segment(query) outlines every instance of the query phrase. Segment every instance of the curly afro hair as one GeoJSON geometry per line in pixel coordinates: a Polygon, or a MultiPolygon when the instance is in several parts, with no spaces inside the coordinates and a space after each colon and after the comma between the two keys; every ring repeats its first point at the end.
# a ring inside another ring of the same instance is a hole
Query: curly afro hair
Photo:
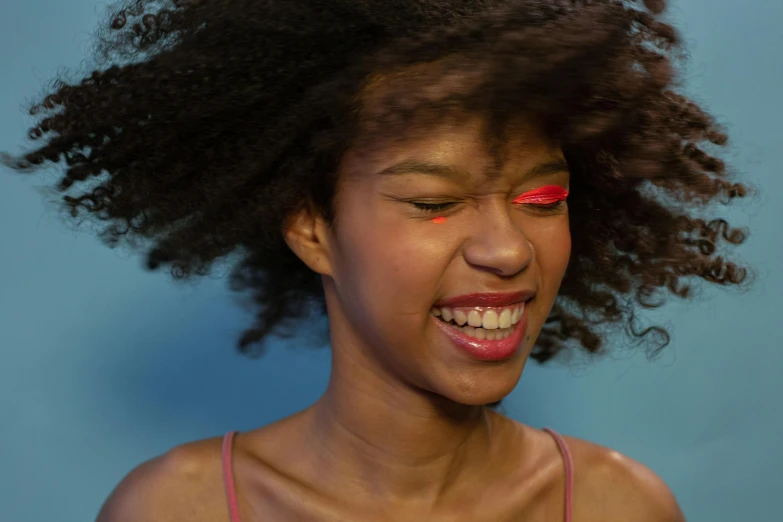
{"type": "Polygon", "coordinates": [[[572,258],[555,305],[531,356],[543,363],[571,344],[601,354],[608,326],[624,327],[630,341],[645,342],[655,354],[670,341],[664,327],[639,327],[638,311],[662,305],[668,296],[690,297],[694,281],[740,286],[748,271],[726,258],[722,248],[742,244],[745,232],[710,214],[715,206],[746,195],[746,186],[733,182],[719,154],[728,139],[712,117],[681,93],[678,71],[685,58],[677,31],[662,19],[663,0],[127,0],[111,7],[104,28],[97,33],[94,70],[71,82],[59,76],[29,111],[37,118],[29,137],[38,142],[30,151],[3,161],[19,171],[37,171],[43,164],[66,162],[58,187],[72,216],[98,218],[105,241],[144,247],[149,268],[168,267],[177,279],[207,274],[218,261],[230,262],[232,289],[248,293],[258,308],[255,323],[239,339],[240,350],[253,355],[269,335],[291,335],[291,324],[324,301],[321,281],[288,248],[281,233],[287,218],[306,205],[333,222],[339,163],[346,151],[470,114],[486,114],[495,140],[513,115],[530,115],[560,144],[571,169],[572,258]],[[362,104],[362,93],[376,82],[413,68],[421,71],[383,92],[383,102],[371,111],[362,104]],[[460,78],[449,92],[434,97],[428,88],[446,78],[460,78]]]}

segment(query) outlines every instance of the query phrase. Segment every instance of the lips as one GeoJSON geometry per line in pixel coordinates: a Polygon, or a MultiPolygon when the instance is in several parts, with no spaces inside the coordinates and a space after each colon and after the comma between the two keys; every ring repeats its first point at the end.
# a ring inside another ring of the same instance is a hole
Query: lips
{"type": "Polygon", "coordinates": [[[499,307],[508,306],[529,300],[534,297],[535,291],[526,290],[517,292],[505,293],[480,293],[468,294],[445,299],[436,303],[433,307],[449,307],[453,308],[460,307],[499,307]]]}
{"type": "Polygon", "coordinates": [[[529,307],[525,304],[535,296],[535,291],[525,290],[508,293],[476,293],[453,297],[440,301],[433,306],[432,320],[452,345],[475,360],[488,361],[498,361],[512,357],[523,343],[527,328],[529,307]],[[483,313],[490,313],[487,309],[493,309],[492,313],[500,313],[501,308],[516,306],[522,311],[521,316],[511,324],[511,328],[499,329],[497,321],[488,321],[487,328],[472,326],[477,323],[475,316],[470,327],[462,325],[467,309],[472,308],[471,314],[478,316],[483,313]],[[450,313],[453,309],[456,323],[444,321],[438,312],[444,310],[450,313]]]}
{"type": "Polygon", "coordinates": [[[482,340],[467,334],[463,329],[447,323],[433,315],[431,319],[450,344],[473,359],[480,361],[499,361],[513,357],[523,343],[527,329],[529,306],[525,310],[520,319],[508,336],[498,340],[482,340]]]}

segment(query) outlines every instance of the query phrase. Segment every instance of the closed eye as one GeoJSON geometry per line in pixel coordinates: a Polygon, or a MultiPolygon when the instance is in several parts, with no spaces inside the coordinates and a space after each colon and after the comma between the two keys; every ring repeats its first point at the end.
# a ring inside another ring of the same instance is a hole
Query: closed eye
{"type": "Polygon", "coordinates": [[[415,201],[409,201],[413,206],[419,210],[429,213],[435,213],[444,211],[450,209],[457,203],[453,202],[434,203],[430,203],[415,201]]]}
{"type": "Polygon", "coordinates": [[[526,207],[536,211],[545,212],[555,212],[560,210],[565,204],[565,200],[558,200],[553,202],[545,203],[516,203],[516,205],[526,207]]]}
{"type": "Polygon", "coordinates": [[[562,187],[555,185],[549,185],[529,191],[515,198],[513,202],[516,205],[532,207],[539,209],[553,209],[563,204],[568,197],[569,191],[562,187]]]}

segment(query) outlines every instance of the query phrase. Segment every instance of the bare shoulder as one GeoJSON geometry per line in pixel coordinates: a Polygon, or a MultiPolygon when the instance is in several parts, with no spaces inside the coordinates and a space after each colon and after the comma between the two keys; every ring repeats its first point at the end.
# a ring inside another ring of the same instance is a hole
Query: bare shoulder
{"type": "Polygon", "coordinates": [[[614,450],[573,437],[565,437],[574,456],[575,479],[574,492],[574,520],[594,521],[617,520],[633,520],[637,522],[685,522],[684,516],[671,490],[659,476],[646,466],[614,450]]]}
{"type": "Polygon", "coordinates": [[[220,438],[213,438],[177,446],[164,454],[141,464],[128,474],[117,486],[103,505],[96,522],[143,522],[154,520],[161,522],[202,521],[220,522],[228,519],[223,491],[220,455],[220,438]]]}

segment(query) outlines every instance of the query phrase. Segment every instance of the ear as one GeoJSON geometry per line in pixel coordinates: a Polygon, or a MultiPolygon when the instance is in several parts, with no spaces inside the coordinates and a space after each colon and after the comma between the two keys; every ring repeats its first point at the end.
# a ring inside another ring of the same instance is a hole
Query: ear
{"type": "Polygon", "coordinates": [[[299,211],[287,220],[283,232],[285,240],[290,249],[311,269],[315,272],[322,275],[332,275],[332,259],[330,245],[331,234],[329,226],[319,214],[310,206],[299,211]]]}

